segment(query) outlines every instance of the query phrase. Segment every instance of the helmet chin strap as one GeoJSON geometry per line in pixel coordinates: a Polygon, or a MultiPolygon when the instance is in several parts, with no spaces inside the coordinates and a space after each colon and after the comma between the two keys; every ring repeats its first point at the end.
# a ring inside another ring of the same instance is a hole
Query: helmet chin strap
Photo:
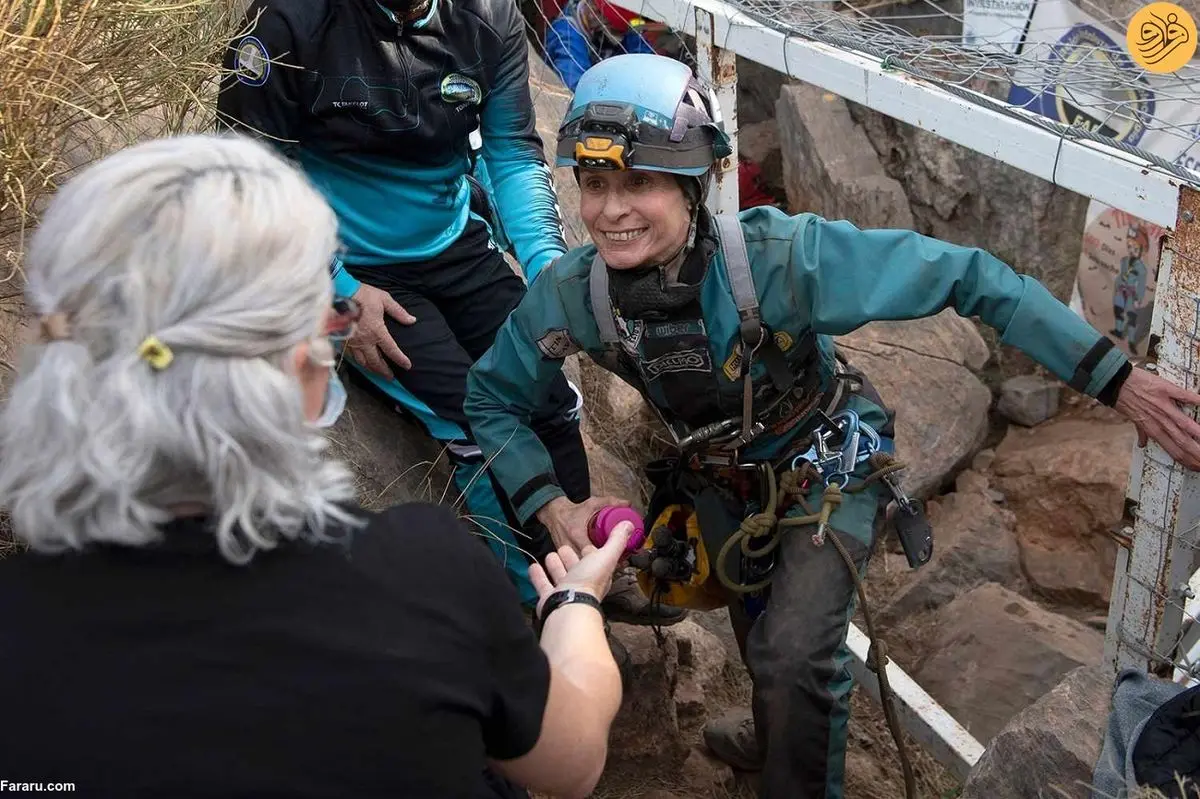
{"type": "Polygon", "coordinates": [[[711,171],[698,178],[684,178],[679,181],[688,201],[690,217],[688,234],[680,248],[659,264],[648,264],[645,268],[656,268],[660,270],[665,285],[677,278],[681,267],[687,256],[695,246],[698,229],[700,210],[703,199],[706,195],[712,174],[711,171]]]}

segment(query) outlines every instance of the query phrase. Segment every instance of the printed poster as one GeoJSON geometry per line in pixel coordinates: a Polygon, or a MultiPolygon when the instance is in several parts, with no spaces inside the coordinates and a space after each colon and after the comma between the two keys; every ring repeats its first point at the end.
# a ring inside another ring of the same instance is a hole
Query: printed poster
{"type": "MultiPolygon", "coordinates": [[[[1019,46],[1010,52],[1026,56],[1026,80],[1016,79],[1007,101],[1071,126],[1085,128],[1154,153],[1183,167],[1200,172],[1200,107],[1170,96],[1180,80],[1177,76],[1149,74],[1134,63],[1127,53],[1125,33],[1104,24],[1066,0],[1036,0],[1019,46]],[[1075,91],[1071,86],[1088,86],[1086,94],[1075,91]]],[[[1166,232],[1160,227],[1103,204],[1093,201],[1088,208],[1072,308],[1129,354],[1144,357],[1147,349],[1162,236],[1166,232]]],[[[1010,40],[1002,37],[991,46],[1006,47],[1010,40]]]]}
{"type": "Polygon", "coordinates": [[[1015,53],[1020,46],[1034,5],[1034,0],[965,0],[963,20],[963,45],[1015,53]]]}

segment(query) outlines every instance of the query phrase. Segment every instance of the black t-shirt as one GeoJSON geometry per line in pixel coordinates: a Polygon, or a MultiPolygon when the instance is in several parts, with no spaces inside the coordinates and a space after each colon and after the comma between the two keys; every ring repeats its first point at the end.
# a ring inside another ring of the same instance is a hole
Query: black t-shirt
{"type": "Polygon", "coordinates": [[[249,566],[232,566],[217,554],[213,537],[199,520],[171,524],[164,545],[138,549],[99,545],[82,554],[14,557],[0,562],[0,777],[13,782],[75,782],[77,797],[412,797],[495,797],[484,774],[486,758],[510,759],[526,754],[537,741],[549,688],[549,664],[524,621],[517,593],[490,552],[444,508],[412,503],[370,517],[370,524],[338,545],[289,544],[257,555],[249,566]]]}

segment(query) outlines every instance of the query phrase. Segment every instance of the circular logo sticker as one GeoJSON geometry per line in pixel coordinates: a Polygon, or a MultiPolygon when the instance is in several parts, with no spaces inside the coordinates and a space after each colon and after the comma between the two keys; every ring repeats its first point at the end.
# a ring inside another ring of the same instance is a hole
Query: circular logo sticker
{"type": "Polygon", "coordinates": [[[251,86],[260,86],[266,83],[269,76],[271,67],[269,56],[265,47],[261,41],[255,37],[250,36],[243,39],[237,47],[237,54],[235,62],[235,73],[238,81],[251,86]]]}
{"type": "Polygon", "coordinates": [[[1191,60],[1197,49],[1197,27],[1190,14],[1180,6],[1167,2],[1156,2],[1143,7],[1131,19],[1125,36],[1129,52],[1138,65],[1151,72],[1163,74],[1177,71],[1191,60]]]}
{"type": "Polygon", "coordinates": [[[1140,77],[1141,73],[1120,47],[1101,30],[1089,24],[1080,24],[1071,28],[1052,49],[1048,61],[1059,75],[1066,77],[1080,74],[1097,76],[1084,82],[1081,92],[1077,81],[1065,79],[1054,85],[1047,93],[1047,98],[1053,102],[1053,116],[1066,125],[1091,131],[1135,146],[1146,132],[1146,124],[1155,112],[1155,95],[1140,77]],[[1106,101],[1098,105],[1097,96],[1106,101]]]}

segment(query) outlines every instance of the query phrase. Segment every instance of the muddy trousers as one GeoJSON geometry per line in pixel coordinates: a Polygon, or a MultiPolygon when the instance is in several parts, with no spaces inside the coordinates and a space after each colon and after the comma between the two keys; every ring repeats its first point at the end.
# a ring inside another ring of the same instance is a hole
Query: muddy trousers
{"type": "MultiPolygon", "coordinates": [[[[752,707],[758,744],[765,757],[759,796],[769,799],[840,799],[843,795],[844,761],[848,732],[849,700],[853,682],[848,667],[851,657],[844,641],[856,600],[853,580],[837,550],[828,541],[818,549],[810,539],[815,527],[789,529],[781,544],[781,563],[777,566],[766,608],[752,623],[737,605],[730,608],[730,615],[753,686],[752,707]]],[[[853,534],[834,532],[855,561],[860,574],[864,574],[874,538],[870,527],[853,534]]]]}
{"type": "MultiPolygon", "coordinates": [[[[418,319],[413,325],[403,325],[386,317],[389,332],[412,362],[412,369],[393,368],[396,380],[387,380],[357,367],[358,375],[444,444],[454,467],[454,485],[463,498],[469,527],[490,545],[527,605],[536,602],[536,594],[528,577],[529,562],[542,559],[553,550],[547,531],[536,521],[520,526],[511,502],[492,475],[471,436],[463,408],[468,370],[492,344],[497,331],[525,294],[527,288],[492,243],[487,225],[473,219],[457,242],[440,255],[427,262],[376,267],[346,266],[355,279],[386,291],[418,319]]],[[[543,407],[533,414],[530,424],[550,453],[559,485],[572,501],[581,502],[590,495],[590,475],[579,426],[580,396],[561,374],[556,378],[543,407]]]]}
{"type": "MultiPolygon", "coordinates": [[[[765,757],[759,796],[771,799],[842,799],[850,697],[853,681],[848,668],[851,659],[845,636],[857,602],[853,578],[836,548],[828,541],[818,548],[812,540],[816,525],[785,529],[765,609],[751,622],[739,600],[730,604],[730,616],[753,686],[752,708],[759,747],[765,757]]],[[[868,560],[883,529],[884,510],[890,497],[878,482],[864,491],[844,495],[843,502],[831,515],[829,535],[837,535],[863,576],[868,560]]],[[[894,436],[893,422],[874,389],[867,382],[861,393],[850,398],[847,404],[884,436],[894,436]]],[[[821,488],[815,485],[805,501],[814,510],[820,507],[821,488]]],[[[869,470],[864,464],[854,477],[864,478],[869,470]]],[[[803,509],[794,508],[789,515],[803,515],[803,509]]]]}

